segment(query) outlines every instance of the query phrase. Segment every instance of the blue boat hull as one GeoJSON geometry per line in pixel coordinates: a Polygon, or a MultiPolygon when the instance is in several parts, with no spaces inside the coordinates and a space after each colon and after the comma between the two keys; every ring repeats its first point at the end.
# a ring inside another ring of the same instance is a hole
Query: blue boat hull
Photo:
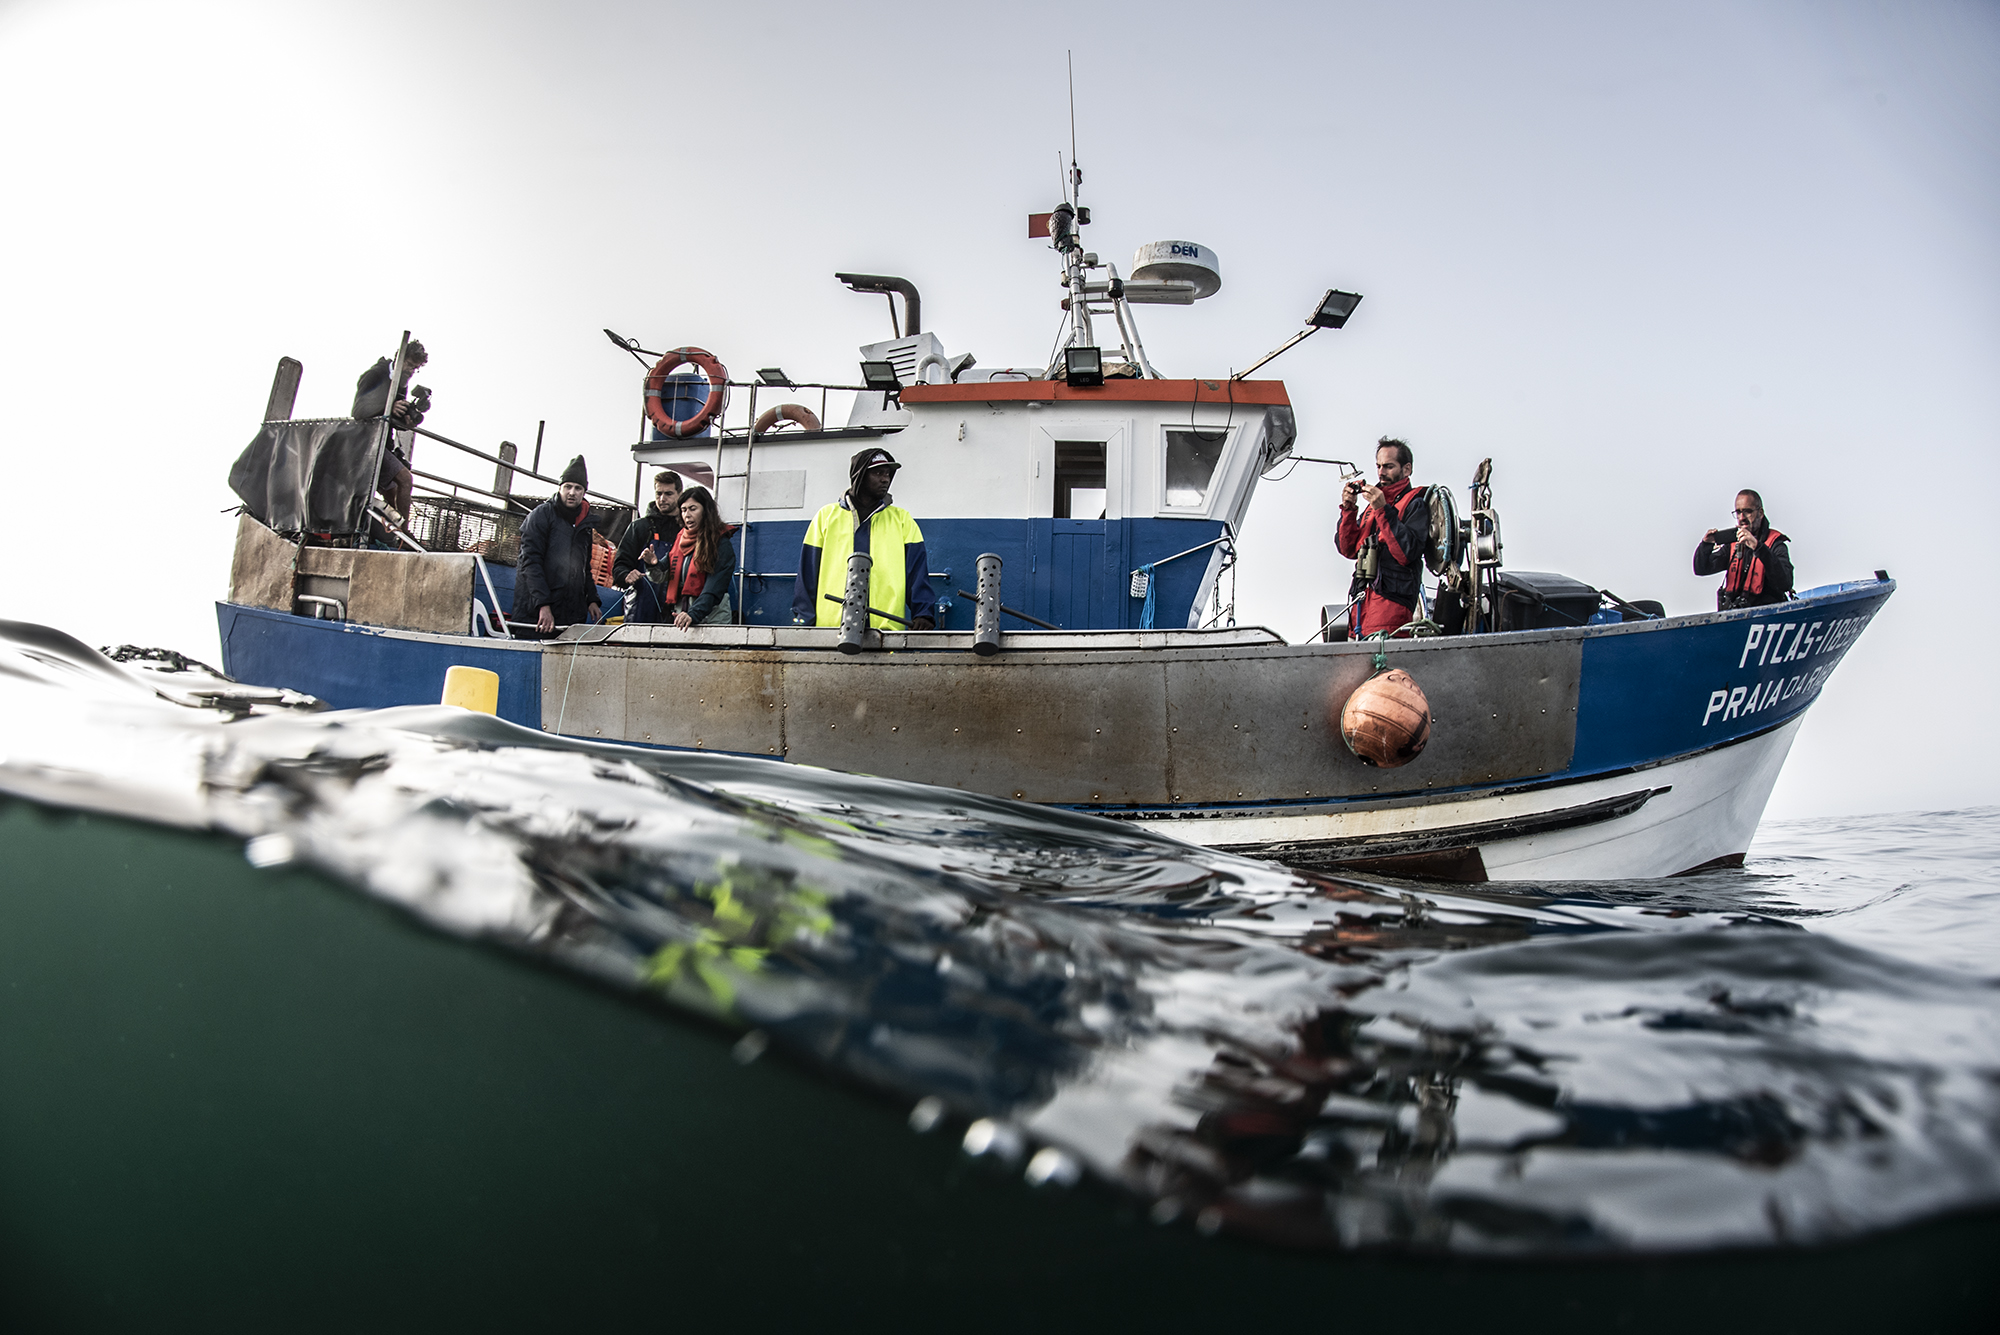
{"type": "Polygon", "coordinates": [[[224,670],[240,681],[304,691],[337,708],[378,708],[439,702],[446,670],[455,664],[493,670],[500,677],[498,715],[511,722],[540,729],[542,652],[539,644],[483,638],[433,636],[313,619],[239,604],[217,603],[224,670]]]}

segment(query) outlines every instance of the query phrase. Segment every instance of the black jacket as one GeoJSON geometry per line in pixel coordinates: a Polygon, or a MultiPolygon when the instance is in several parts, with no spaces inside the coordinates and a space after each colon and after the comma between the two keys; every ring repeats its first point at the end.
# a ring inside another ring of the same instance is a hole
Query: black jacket
{"type": "MultiPolygon", "coordinates": [[[[394,396],[390,393],[389,382],[393,364],[389,358],[381,358],[358,378],[350,416],[359,419],[377,418],[387,411],[393,398],[400,398],[403,387],[399,385],[394,396]]],[[[408,380],[410,373],[407,369],[403,379],[408,380]]]]}
{"type": "Polygon", "coordinates": [[[557,625],[588,622],[590,609],[596,605],[597,593],[589,571],[593,529],[589,521],[587,503],[581,512],[565,512],[554,497],[535,508],[523,523],[511,620],[533,622],[541,606],[550,606],[557,625]]]}
{"type": "Polygon", "coordinates": [[[1793,591],[1794,575],[1787,537],[1772,528],[1767,518],[1761,519],[1752,531],[1760,543],[1756,552],[1737,562],[1734,530],[1721,530],[1703,537],[1693,556],[1693,573],[1703,576],[1728,573],[1723,586],[1717,590],[1718,610],[1784,603],[1793,591]]]}
{"type": "Polygon", "coordinates": [[[613,569],[613,582],[616,587],[624,589],[626,574],[635,569],[645,570],[640,560],[640,552],[646,545],[657,541],[660,545],[659,554],[663,560],[681,527],[677,506],[671,514],[660,513],[656,503],[649,502],[646,514],[629,525],[618,546],[613,569]]]}

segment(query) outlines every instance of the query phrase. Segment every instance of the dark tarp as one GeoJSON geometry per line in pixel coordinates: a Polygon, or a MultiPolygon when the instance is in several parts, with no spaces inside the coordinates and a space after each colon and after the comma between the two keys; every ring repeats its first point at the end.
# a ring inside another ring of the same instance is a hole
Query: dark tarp
{"type": "Polygon", "coordinates": [[[284,535],[308,532],[347,536],[359,531],[375,479],[371,474],[382,420],[335,419],[266,423],[230,469],[229,483],[254,518],[284,535]]]}

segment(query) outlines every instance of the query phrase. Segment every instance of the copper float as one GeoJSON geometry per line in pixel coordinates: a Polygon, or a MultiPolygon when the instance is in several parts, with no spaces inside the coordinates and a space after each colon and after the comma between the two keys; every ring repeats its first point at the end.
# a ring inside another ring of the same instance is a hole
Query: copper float
{"type": "Polygon", "coordinates": [[[1422,752],[1430,737],[1431,719],[1427,698],[1414,680],[1402,669],[1390,669],[1378,673],[1351,692],[1340,712],[1340,735],[1352,753],[1365,764],[1392,769],[1409,762],[1422,752]]]}

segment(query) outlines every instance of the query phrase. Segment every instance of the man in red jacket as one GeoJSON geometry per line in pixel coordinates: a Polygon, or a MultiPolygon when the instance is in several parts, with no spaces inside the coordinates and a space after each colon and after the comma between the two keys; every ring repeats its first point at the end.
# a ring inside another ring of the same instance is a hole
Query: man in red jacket
{"type": "Polygon", "coordinates": [[[1355,583],[1365,588],[1352,616],[1353,637],[1394,630],[1412,620],[1419,602],[1424,548],[1428,544],[1430,529],[1429,507],[1422,488],[1413,487],[1410,478],[1414,456],[1405,441],[1383,436],[1375,453],[1379,485],[1366,485],[1357,477],[1344,486],[1335,547],[1344,558],[1357,560],[1355,583]],[[1366,508],[1357,512],[1357,494],[1366,501],[1366,508]]]}

